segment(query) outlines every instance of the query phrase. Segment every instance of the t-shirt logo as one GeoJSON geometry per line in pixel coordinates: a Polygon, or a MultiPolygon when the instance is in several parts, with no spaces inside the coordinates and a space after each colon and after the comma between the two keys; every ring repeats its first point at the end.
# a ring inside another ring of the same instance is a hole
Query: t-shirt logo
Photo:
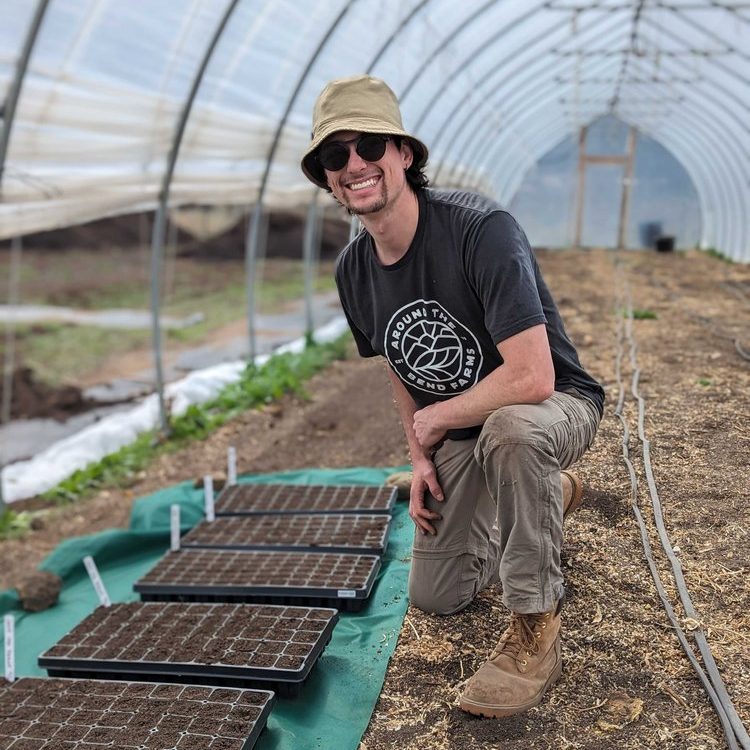
{"type": "Polygon", "coordinates": [[[394,370],[407,385],[429,393],[452,395],[468,390],[478,381],[483,359],[479,344],[474,334],[437,302],[430,300],[417,300],[396,311],[387,325],[385,335],[385,349],[388,360],[394,370]]]}

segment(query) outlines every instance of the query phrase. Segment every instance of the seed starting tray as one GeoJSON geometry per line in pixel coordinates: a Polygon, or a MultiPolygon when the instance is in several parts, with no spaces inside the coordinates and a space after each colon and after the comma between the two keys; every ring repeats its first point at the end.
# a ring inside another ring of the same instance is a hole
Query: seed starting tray
{"type": "Polygon", "coordinates": [[[118,681],[24,678],[14,682],[0,684],[0,748],[18,750],[55,750],[111,747],[120,750],[248,750],[254,746],[265,725],[275,699],[271,692],[172,684],[135,683],[118,681]]]}
{"type": "Polygon", "coordinates": [[[226,487],[218,496],[215,505],[216,516],[229,516],[280,513],[390,513],[396,501],[397,491],[392,487],[339,486],[273,484],[245,484],[226,487]]]}
{"type": "Polygon", "coordinates": [[[381,564],[378,556],[329,553],[240,551],[216,549],[183,549],[178,552],[168,552],[151,571],[134,584],[134,590],[140,593],[142,601],[263,602],[335,607],[340,610],[359,611],[370,595],[381,564]]]}
{"type": "Polygon", "coordinates": [[[386,546],[391,517],[383,514],[323,514],[319,515],[301,514],[263,515],[228,517],[221,517],[211,522],[203,521],[181,538],[181,546],[187,548],[217,548],[243,550],[310,551],[370,554],[382,554],[386,546]]]}
{"type": "Polygon", "coordinates": [[[339,613],[332,609],[244,604],[125,603],[98,608],[39,658],[39,666],[46,668],[51,677],[96,677],[104,679],[144,680],[270,689],[284,696],[297,696],[315,663],[329,641],[339,613]]]}

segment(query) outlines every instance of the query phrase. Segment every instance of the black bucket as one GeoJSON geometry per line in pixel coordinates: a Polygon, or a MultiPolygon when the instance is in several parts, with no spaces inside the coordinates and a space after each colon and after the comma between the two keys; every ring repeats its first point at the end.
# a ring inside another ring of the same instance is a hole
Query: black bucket
{"type": "Polygon", "coordinates": [[[657,252],[670,252],[674,251],[675,245],[675,236],[669,236],[663,235],[656,238],[655,243],[655,248],[657,252]]]}

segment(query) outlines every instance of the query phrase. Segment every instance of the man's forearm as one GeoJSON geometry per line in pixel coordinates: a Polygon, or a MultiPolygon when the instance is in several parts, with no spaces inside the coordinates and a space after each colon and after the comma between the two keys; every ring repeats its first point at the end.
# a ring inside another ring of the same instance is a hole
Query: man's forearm
{"type": "Polygon", "coordinates": [[[508,367],[500,366],[468,391],[432,406],[439,411],[441,425],[447,430],[465,428],[483,424],[492,413],[502,406],[525,403],[539,403],[551,395],[548,389],[537,385],[533,380],[517,379],[508,367]]]}
{"type": "Polygon", "coordinates": [[[385,365],[390,381],[398,413],[402,423],[412,461],[416,458],[427,457],[427,455],[417,439],[414,430],[413,425],[414,415],[418,409],[416,404],[399,378],[393,371],[389,365],[385,365]]]}
{"type": "Polygon", "coordinates": [[[504,363],[467,391],[450,399],[430,405],[414,413],[414,432],[420,445],[428,448],[438,442],[448,430],[471,427],[483,424],[493,412],[506,405],[542,402],[552,394],[554,387],[554,370],[544,325],[539,325],[515,335],[497,345],[504,363]]]}

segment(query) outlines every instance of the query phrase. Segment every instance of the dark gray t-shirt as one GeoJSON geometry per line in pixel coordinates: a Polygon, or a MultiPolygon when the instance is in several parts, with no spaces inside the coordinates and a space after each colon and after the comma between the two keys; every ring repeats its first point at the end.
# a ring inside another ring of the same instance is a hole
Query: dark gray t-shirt
{"type": "Polygon", "coordinates": [[[336,264],[336,279],[341,301],[361,357],[384,355],[420,408],[464,392],[504,362],[495,345],[511,336],[545,322],[555,371],[555,387],[559,392],[574,389],[595,403],[602,414],[604,390],[582,367],[538,267],[525,234],[510,214],[483,196],[457,191],[426,190],[419,191],[419,219],[414,239],[404,256],[395,264],[384,266],[377,257],[371,236],[364,230],[343,250],[336,264]]]}

